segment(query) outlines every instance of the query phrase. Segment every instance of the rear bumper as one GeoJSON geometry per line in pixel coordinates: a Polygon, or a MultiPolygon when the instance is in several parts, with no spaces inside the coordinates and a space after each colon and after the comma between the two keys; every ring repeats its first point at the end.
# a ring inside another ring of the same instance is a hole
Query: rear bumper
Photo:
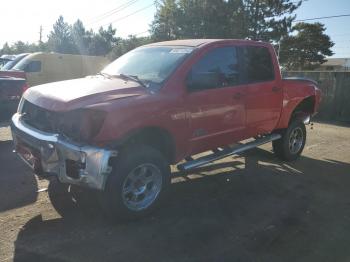
{"type": "Polygon", "coordinates": [[[104,189],[107,177],[111,170],[110,162],[109,160],[117,155],[117,151],[108,150],[101,148],[85,145],[78,145],[69,141],[58,134],[45,133],[29,126],[21,120],[21,115],[17,113],[12,118],[11,125],[11,129],[16,152],[24,162],[30,166],[38,176],[57,176],[60,182],[65,183],[78,185],[100,190],[104,189]]]}

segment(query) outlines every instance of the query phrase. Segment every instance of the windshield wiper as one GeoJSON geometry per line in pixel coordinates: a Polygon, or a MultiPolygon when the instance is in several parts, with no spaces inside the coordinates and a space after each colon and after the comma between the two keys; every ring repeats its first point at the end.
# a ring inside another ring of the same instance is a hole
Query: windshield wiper
{"type": "Polygon", "coordinates": [[[110,80],[111,77],[112,76],[106,73],[100,72],[96,74],[99,75],[100,75],[106,78],[109,78],[110,80]]]}
{"type": "Polygon", "coordinates": [[[120,77],[128,79],[138,83],[143,86],[143,87],[148,88],[148,87],[143,81],[138,78],[138,76],[134,75],[129,75],[121,73],[122,74],[119,74],[120,77]]]}

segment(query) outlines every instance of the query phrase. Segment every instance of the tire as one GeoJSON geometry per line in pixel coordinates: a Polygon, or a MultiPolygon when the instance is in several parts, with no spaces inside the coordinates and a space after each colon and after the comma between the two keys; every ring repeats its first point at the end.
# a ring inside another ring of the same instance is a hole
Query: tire
{"type": "Polygon", "coordinates": [[[287,161],[291,161],[295,160],[299,157],[303,150],[305,145],[306,139],[306,130],[305,125],[302,121],[298,120],[293,120],[290,124],[287,129],[286,129],[281,132],[282,138],[278,140],[272,141],[274,153],[282,160],[287,161]]]}
{"type": "Polygon", "coordinates": [[[48,195],[52,205],[58,214],[62,217],[71,217],[74,213],[77,207],[77,202],[73,200],[73,197],[70,192],[70,185],[68,184],[64,184],[60,182],[55,178],[54,178],[50,180],[48,188],[48,195]]]}
{"type": "Polygon", "coordinates": [[[158,206],[165,196],[166,190],[170,183],[170,166],[162,154],[157,150],[151,147],[144,145],[132,146],[122,151],[120,156],[112,165],[112,171],[107,180],[105,188],[100,197],[102,207],[108,217],[114,220],[133,220],[138,219],[150,213],[158,206]]]}
{"type": "Polygon", "coordinates": [[[60,182],[56,178],[52,178],[49,183],[48,190],[48,195],[52,205],[56,211],[61,217],[66,218],[73,218],[79,215],[85,214],[83,215],[89,214],[89,217],[97,211],[95,210],[99,208],[98,203],[95,191],[91,190],[68,184],[64,184],[60,182]]]}

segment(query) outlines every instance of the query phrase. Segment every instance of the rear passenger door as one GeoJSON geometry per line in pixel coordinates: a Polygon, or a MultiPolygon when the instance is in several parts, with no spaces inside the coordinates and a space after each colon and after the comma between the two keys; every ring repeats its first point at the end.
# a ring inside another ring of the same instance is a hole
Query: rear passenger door
{"type": "Polygon", "coordinates": [[[271,132],[276,126],[279,120],[282,107],[283,95],[282,89],[280,85],[280,76],[275,75],[274,64],[272,57],[273,53],[266,47],[260,46],[242,46],[240,49],[240,61],[242,72],[242,82],[245,86],[246,128],[247,135],[251,137],[262,134],[271,132]]]}

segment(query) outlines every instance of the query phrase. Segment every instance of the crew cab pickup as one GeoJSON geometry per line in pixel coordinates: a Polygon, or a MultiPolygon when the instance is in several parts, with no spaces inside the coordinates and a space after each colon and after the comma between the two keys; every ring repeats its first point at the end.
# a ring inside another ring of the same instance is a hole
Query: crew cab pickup
{"type": "Polygon", "coordinates": [[[40,177],[57,177],[60,185],[74,185],[98,189],[100,202],[107,212],[119,218],[133,218],[141,216],[152,210],[164,196],[171,177],[170,164],[178,164],[179,170],[188,170],[205,165],[229,155],[236,154],[265,143],[272,142],[274,151],[280,158],[287,161],[294,160],[302,153],[306,139],[306,125],[317,111],[320,101],[320,92],[315,82],[302,79],[282,79],[277,58],[272,46],[267,43],[242,40],[195,39],[155,43],[137,48],[122,56],[106,67],[100,74],[80,79],[58,82],[32,87],[24,93],[17,112],[12,118],[11,125],[16,152],[40,177]],[[212,154],[198,157],[198,153],[210,150],[212,154]],[[238,146],[229,146],[235,143],[249,140],[238,146]]]}

